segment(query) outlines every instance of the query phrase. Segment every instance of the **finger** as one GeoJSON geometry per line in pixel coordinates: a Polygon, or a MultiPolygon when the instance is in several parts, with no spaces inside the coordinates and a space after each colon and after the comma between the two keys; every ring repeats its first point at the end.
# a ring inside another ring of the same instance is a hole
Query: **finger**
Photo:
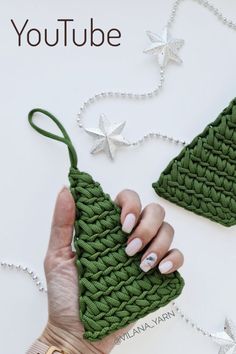
{"type": "Polygon", "coordinates": [[[137,227],[129,238],[127,247],[126,248],[126,253],[130,256],[134,255],[145,247],[153,238],[157,233],[163,222],[165,215],[164,209],[158,204],[152,203],[147,206],[143,211],[140,221],[137,227]]]}
{"type": "Polygon", "coordinates": [[[140,199],[137,193],[131,190],[124,190],[118,194],[115,200],[116,204],[121,207],[121,217],[122,229],[125,233],[129,233],[131,232],[138,221],[141,212],[141,208],[142,208],[140,199]]]}
{"type": "Polygon", "coordinates": [[[64,187],[59,194],[56,202],[52,224],[51,232],[48,250],[58,250],[71,245],[72,241],[73,231],[75,216],[75,205],[74,200],[68,188],[64,187]]]}
{"type": "Polygon", "coordinates": [[[161,262],[159,265],[159,269],[162,274],[168,274],[173,272],[177,270],[183,265],[184,261],[184,257],[182,253],[177,249],[172,249],[167,255],[161,262]]]}
{"type": "Polygon", "coordinates": [[[159,230],[159,231],[144,254],[141,261],[140,267],[144,272],[148,272],[148,271],[156,266],[163,258],[167,253],[170,247],[173,240],[174,235],[174,231],[173,227],[169,224],[165,222],[164,222],[159,230]]]}

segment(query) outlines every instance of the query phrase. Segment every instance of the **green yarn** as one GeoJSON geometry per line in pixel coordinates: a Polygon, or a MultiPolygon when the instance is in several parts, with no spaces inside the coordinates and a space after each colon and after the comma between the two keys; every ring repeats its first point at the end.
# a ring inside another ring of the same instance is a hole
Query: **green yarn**
{"type": "Polygon", "coordinates": [[[184,148],[178,156],[171,161],[167,167],[162,173],[158,181],[152,185],[158,195],[188,210],[228,227],[236,224],[236,98],[230,102],[230,103],[217,118],[214,122],[208,125],[201,134],[194,138],[192,142],[184,148]]]}
{"type": "Polygon", "coordinates": [[[109,195],[104,193],[99,183],[94,181],[92,177],[87,173],[79,171],[76,165],[77,161],[76,153],[68,135],[57,119],[46,111],[39,109],[35,109],[29,113],[29,122],[39,133],[62,142],[68,146],[71,163],[69,178],[71,190],[76,206],[76,213],[74,243],[77,255],[76,265],[78,270],[80,295],[79,296],[80,319],[85,329],[84,338],[93,341],[100,339],[117,330],[124,327],[133,322],[166,305],[180,294],[184,285],[184,281],[178,272],[163,276],[156,268],[145,274],[140,268],[141,254],[129,258],[125,252],[127,236],[122,230],[120,219],[120,209],[111,199],[109,195]],[[64,137],[60,138],[37,127],[33,122],[33,116],[35,112],[43,113],[53,120],[61,130],[64,137]]]}

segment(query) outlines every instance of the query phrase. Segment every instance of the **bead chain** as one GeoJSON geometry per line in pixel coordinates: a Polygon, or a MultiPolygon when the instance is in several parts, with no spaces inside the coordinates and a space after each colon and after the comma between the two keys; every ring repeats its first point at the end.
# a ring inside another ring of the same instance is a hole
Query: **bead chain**
{"type": "Polygon", "coordinates": [[[18,265],[11,263],[3,262],[3,260],[0,264],[2,269],[9,269],[7,270],[22,272],[29,276],[31,279],[35,284],[39,291],[43,293],[47,293],[47,291],[46,287],[45,287],[37,274],[29,268],[21,265],[19,263],[18,265]]]}
{"type": "MultiPolygon", "coordinates": [[[[126,98],[139,100],[144,99],[151,98],[157,96],[163,87],[165,79],[165,70],[163,66],[160,70],[160,81],[157,87],[152,91],[146,93],[138,94],[140,93],[115,92],[109,91],[111,92],[102,92],[91,97],[86,101],[81,106],[77,115],[77,121],[80,128],[85,129],[83,122],[83,115],[90,105],[102,99],[109,98],[121,98],[125,99],[126,98]]],[[[139,146],[149,139],[156,138],[183,146],[186,144],[185,141],[181,140],[158,133],[152,132],[145,135],[140,139],[136,141],[129,143],[128,146],[139,146]]]]}
{"type": "Polygon", "coordinates": [[[160,81],[157,87],[152,91],[146,93],[138,94],[140,93],[122,92],[117,91],[115,92],[102,92],[95,95],[91,97],[86,101],[83,103],[79,110],[79,112],[77,116],[77,121],[79,125],[80,128],[84,128],[82,117],[85,111],[88,107],[88,106],[101,99],[114,97],[115,98],[122,98],[139,99],[143,99],[150,98],[154,96],[159,95],[158,94],[162,88],[165,80],[165,72],[164,68],[160,68],[160,81]]]}
{"type": "MultiPolygon", "coordinates": [[[[234,30],[236,30],[236,23],[224,16],[222,12],[207,0],[192,0],[195,2],[209,10],[214,15],[218,18],[217,19],[225,25],[234,30]]],[[[176,17],[176,13],[179,6],[181,2],[185,1],[183,0],[176,0],[173,5],[170,17],[167,24],[170,28],[173,23],[176,17]]]]}
{"type": "Polygon", "coordinates": [[[175,311],[186,323],[198,332],[204,336],[211,338],[213,337],[211,333],[207,331],[200,327],[195,323],[187,316],[186,316],[175,302],[172,302],[171,304],[175,311]]]}
{"type": "MultiPolygon", "coordinates": [[[[99,93],[91,97],[86,101],[82,105],[79,110],[77,117],[77,121],[80,128],[85,129],[83,122],[83,117],[86,111],[90,105],[102,99],[108,98],[112,98],[135,99],[135,100],[146,99],[156,97],[164,86],[165,78],[165,68],[161,66],[160,71],[160,81],[157,87],[152,91],[144,93],[124,92],[111,92],[113,91],[99,93]]],[[[140,139],[136,141],[128,143],[128,146],[138,146],[142,145],[146,141],[155,138],[174,143],[181,146],[185,146],[186,142],[180,139],[175,138],[164,135],[158,132],[152,132],[145,135],[140,139]]],[[[207,0],[193,0],[210,11],[225,25],[234,30],[236,30],[236,23],[235,23],[224,16],[220,10],[213,5],[207,0]]],[[[173,5],[170,17],[166,25],[170,28],[175,21],[178,8],[183,0],[176,0],[173,5]]]]}
{"type": "MultiPolygon", "coordinates": [[[[20,265],[18,265],[11,263],[4,262],[0,262],[0,265],[2,269],[6,269],[11,271],[15,271],[24,273],[29,276],[32,281],[33,281],[39,292],[43,293],[47,293],[47,289],[46,287],[40,279],[38,275],[28,267],[23,266],[19,264],[20,265]]],[[[176,313],[189,325],[197,331],[203,335],[212,338],[212,334],[206,331],[200,327],[184,314],[174,301],[171,304],[176,313]]]]}

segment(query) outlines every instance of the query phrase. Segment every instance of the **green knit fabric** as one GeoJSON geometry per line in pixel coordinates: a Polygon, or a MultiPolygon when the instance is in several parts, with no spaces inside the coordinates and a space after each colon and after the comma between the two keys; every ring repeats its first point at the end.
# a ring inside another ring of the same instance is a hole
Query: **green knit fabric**
{"type": "Polygon", "coordinates": [[[42,134],[64,143],[68,146],[71,163],[69,178],[72,193],[76,206],[76,213],[74,243],[77,255],[76,263],[79,277],[79,315],[85,329],[84,338],[93,341],[100,339],[166,305],[180,294],[184,285],[184,281],[178,272],[168,275],[162,275],[156,268],[145,274],[140,268],[141,254],[133,257],[128,257],[125,252],[127,236],[122,230],[120,219],[120,209],[111,199],[109,195],[104,193],[99,183],[95,182],[89,174],[78,170],[77,165],[77,156],[69,137],[65,130],[55,117],[46,111],[39,109],[35,109],[29,113],[29,121],[33,128],[42,134]],[[55,122],[62,131],[64,138],[56,136],[41,129],[33,123],[33,115],[38,112],[45,114],[55,122]]]}
{"type": "Polygon", "coordinates": [[[236,224],[236,98],[230,102],[230,103],[217,118],[213,123],[209,124],[201,134],[194,138],[192,142],[184,148],[178,156],[171,161],[167,167],[162,173],[158,181],[153,186],[158,195],[188,210],[228,227],[236,224]]]}

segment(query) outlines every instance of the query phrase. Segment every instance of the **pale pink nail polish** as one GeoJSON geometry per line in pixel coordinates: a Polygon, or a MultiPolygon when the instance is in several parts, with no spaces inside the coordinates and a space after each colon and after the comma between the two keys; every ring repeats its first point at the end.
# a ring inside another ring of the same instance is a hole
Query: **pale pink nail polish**
{"type": "Polygon", "coordinates": [[[169,272],[173,267],[173,263],[171,261],[167,261],[159,265],[159,268],[160,272],[164,274],[169,272]]]}
{"type": "Polygon", "coordinates": [[[130,233],[133,229],[135,225],[136,219],[135,215],[131,213],[127,215],[124,221],[122,228],[123,232],[128,233],[130,233]]]}
{"type": "Polygon", "coordinates": [[[157,255],[154,253],[150,253],[149,255],[145,257],[145,259],[141,262],[140,267],[144,272],[148,272],[149,270],[153,268],[157,260],[157,255]]]}
{"type": "Polygon", "coordinates": [[[127,246],[125,250],[126,254],[129,256],[134,256],[142,247],[142,241],[138,238],[136,238],[132,240],[127,246]]]}

